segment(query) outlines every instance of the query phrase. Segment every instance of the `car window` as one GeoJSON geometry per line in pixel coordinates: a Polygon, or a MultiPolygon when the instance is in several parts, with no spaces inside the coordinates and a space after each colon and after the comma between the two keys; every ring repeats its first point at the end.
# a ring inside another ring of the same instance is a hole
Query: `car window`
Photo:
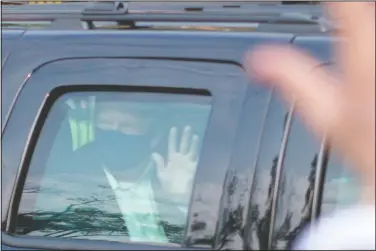
{"type": "Polygon", "coordinates": [[[288,107],[284,106],[282,101],[278,97],[273,94],[265,121],[263,127],[263,133],[260,145],[259,155],[255,172],[252,182],[252,186],[249,210],[248,224],[245,226],[249,245],[247,250],[268,250],[268,241],[270,229],[270,221],[272,212],[274,189],[275,189],[277,165],[281,146],[286,128],[286,122],[289,115],[288,107]]]}
{"type": "Polygon", "coordinates": [[[33,152],[20,203],[16,221],[15,234],[20,235],[114,241],[124,242],[181,243],[184,236],[192,188],[200,151],[211,111],[211,97],[175,94],[109,92],[71,92],[61,96],[56,100],[49,111],[33,152]]]}
{"type": "Polygon", "coordinates": [[[321,210],[321,214],[328,214],[336,210],[355,204],[360,197],[361,193],[359,179],[355,173],[342,161],[338,157],[333,154],[330,154],[326,170],[323,189],[321,210]]]}
{"type": "Polygon", "coordinates": [[[286,150],[278,190],[278,197],[273,235],[272,240],[272,247],[278,249],[291,249],[297,236],[303,231],[305,227],[310,221],[312,207],[315,179],[316,167],[321,144],[306,128],[302,120],[295,116],[292,120],[288,141],[286,146],[286,150]]]}

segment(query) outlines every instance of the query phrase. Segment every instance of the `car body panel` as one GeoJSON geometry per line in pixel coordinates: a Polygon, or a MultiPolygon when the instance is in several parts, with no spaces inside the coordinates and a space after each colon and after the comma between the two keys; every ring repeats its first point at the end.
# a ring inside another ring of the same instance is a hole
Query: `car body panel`
{"type": "Polygon", "coordinates": [[[310,54],[322,63],[325,64],[329,63],[333,63],[333,53],[332,49],[334,44],[339,42],[339,40],[332,37],[324,36],[296,36],[294,39],[293,44],[302,49],[310,54]]]}
{"type": "MultiPolygon", "coordinates": [[[[283,170],[281,174],[281,181],[278,188],[279,191],[275,222],[272,230],[273,234],[271,242],[272,248],[277,249],[291,249],[296,237],[300,235],[311,221],[315,219],[313,208],[317,206],[314,202],[314,189],[316,185],[316,176],[317,170],[321,165],[320,161],[323,148],[322,142],[314,137],[305,127],[304,122],[295,116],[292,118],[284,161],[283,170]]],[[[331,59],[331,43],[334,41],[326,37],[301,37],[297,36],[292,43],[299,48],[310,54],[318,60],[320,65],[326,65],[330,63],[331,59]]]]}
{"type": "MultiPolygon", "coordinates": [[[[5,69],[8,77],[5,81],[8,85],[15,84],[12,88],[7,89],[8,93],[13,93],[16,101],[12,107],[12,113],[3,134],[3,148],[9,150],[4,153],[3,166],[3,198],[8,198],[3,205],[3,220],[7,217],[6,213],[19,169],[25,146],[37,113],[47,92],[45,84],[38,88],[38,79],[34,76],[39,76],[42,71],[55,73],[55,78],[60,80],[60,85],[64,81],[69,81],[69,75],[60,74],[65,71],[77,71],[80,67],[79,62],[94,62],[105,55],[108,62],[120,66],[113,62],[124,60],[121,56],[128,55],[128,60],[136,60],[147,61],[160,60],[163,66],[163,61],[175,60],[178,64],[185,61],[192,62],[198,61],[209,64],[218,64],[216,68],[221,69],[220,65],[229,65],[239,68],[243,84],[233,83],[229,90],[237,90],[234,93],[213,85],[214,90],[219,88],[215,96],[236,94],[238,98],[236,102],[238,111],[231,109],[234,116],[234,120],[227,120],[226,116],[222,116],[224,120],[220,122],[228,133],[215,133],[212,128],[213,139],[208,138],[208,145],[217,146],[222,146],[223,150],[218,149],[214,152],[223,152],[222,157],[228,156],[228,162],[231,158],[232,148],[231,138],[227,140],[222,139],[220,144],[214,142],[218,135],[228,135],[228,137],[235,137],[252,128],[253,135],[242,138],[249,141],[243,142],[251,149],[242,158],[256,157],[257,139],[261,132],[264,108],[256,105],[262,103],[266,104],[268,91],[261,88],[249,87],[241,68],[242,56],[247,49],[265,41],[269,41],[274,36],[268,35],[253,35],[249,37],[242,34],[235,34],[229,37],[222,37],[222,43],[219,34],[209,37],[199,34],[203,39],[188,46],[186,39],[191,35],[168,34],[164,37],[159,36],[151,43],[150,39],[144,40],[140,38],[150,38],[151,34],[135,34],[131,35],[117,33],[113,34],[113,40],[110,39],[101,43],[98,34],[87,34],[87,37],[81,34],[70,34],[61,39],[52,41],[47,34],[32,34],[26,38],[20,50],[11,58],[5,69]],[[239,122],[239,117],[249,117],[249,108],[255,111],[252,116],[253,120],[248,118],[247,127],[242,127],[241,131],[236,129],[239,122]],[[208,49],[214,38],[216,38],[217,49],[208,49]],[[16,67],[15,62],[19,62],[20,57],[24,57],[22,68],[16,67]],[[86,48],[93,43],[93,49],[101,47],[102,51],[90,51],[86,48]],[[146,48],[148,50],[127,50],[127,47],[146,48]],[[184,47],[192,53],[186,54],[180,53],[184,47]],[[145,46],[145,40],[155,46],[145,46]],[[74,67],[63,62],[75,62],[74,67]],[[84,40],[75,44],[77,37],[84,40]],[[22,116],[24,124],[17,123],[22,116]],[[33,96],[32,100],[25,99],[26,96],[33,96]],[[69,37],[72,37],[72,43],[68,43],[69,37]],[[14,139],[16,129],[18,140],[14,139]],[[242,46],[232,47],[238,43],[242,46]],[[56,46],[62,49],[58,52],[56,46]],[[219,55],[219,51],[226,52],[219,55]],[[117,44],[120,49],[115,49],[117,44]],[[28,109],[24,110],[26,104],[28,109]],[[117,54],[116,51],[123,51],[117,54]],[[70,49],[66,48],[72,45],[70,49]],[[82,43],[86,44],[85,48],[82,43]]],[[[219,199],[214,200],[213,207],[206,208],[206,212],[211,212],[214,218],[199,215],[203,212],[200,208],[200,194],[196,194],[198,201],[191,204],[191,211],[196,211],[189,221],[189,226],[197,225],[197,221],[203,221],[207,227],[203,229],[193,227],[191,232],[185,243],[186,246],[205,247],[213,246],[212,240],[217,234],[216,223],[219,199]]],[[[110,69],[99,71],[104,75],[89,74],[91,67],[87,67],[84,80],[93,79],[99,84],[107,80],[114,81],[120,79],[121,73],[110,69]]],[[[274,41],[280,43],[289,43],[291,36],[275,36],[274,41]]],[[[202,173],[196,181],[196,185],[208,180],[209,173],[202,173]]],[[[214,180],[217,190],[222,188],[225,176],[220,177],[214,180]]],[[[181,83],[177,82],[176,87],[195,87],[186,81],[181,83]]],[[[52,75],[47,78],[39,77],[41,82],[51,79],[48,85],[56,83],[52,75]]],[[[77,80],[78,73],[72,74],[72,81],[77,80]]],[[[219,164],[207,164],[207,165],[219,168],[219,164]]],[[[223,176],[229,167],[223,166],[223,176]]],[[[93,67],[102,63],[87,64],[93,67]]],[[[218,76],[226,71],[218,71],[218,76]]],[[[222,160],[220,165],[224,165],[226,161],[222,160]]],[[[13,104],[9,96],[8,103],[13,104]]],[[[221,109],[223,114],[227,109],[221,109]]],[[[231,81],[236,79],[234,74],[231,81]]],[[[212,157],[204,159],[217,159],[212,157]]],[[[203,153],[205,157],[209,153],[203,153]]],[[[197,72],[201,71],[198,66],[197,72]]],[[[6,239],[11,237],[6,235],[6,239]]]]}
{"type": "Polygon", "coordinates": [[[293,35],[282,34],[231,33],[229,34],[218,32],[211,33],[197,32],[155,32],[129,31],[125,32],[119,31],[87,31],[83,32],[77,31],[27,31],[20,42],[19,49],[10,57],[3,71],[8,73],[3,75],[3,91],[8,94],[2,98],[2,129],[17,94],[28,75],[43,64],[63,58],[108,57],[147,57],[200,59],[205,60],[232,61],[242,64],[244,54],[250,47],[265,42],[282,43],[292,39],[293,35]],[[18,63],[22,61],[22,66],[18,63]]]}
{"type": "Polygon", "coordinates": [[[3,68],[6,63],[11,51],[17,43],[17,42],[25,31],[21,30],[2,30],[1,33],[2,38],[1,39],[1,57],[2,63],[1,67],[3,68]]]}
{"type": "MultiPolygon", "coordinates": [[[[255,80],[246,80],[245,74],[241,74],[244,55],[248,50],[262,43],[285,44],[292,42],[299,47],[305,49],[326,64],[331,60],[330,46],[333,41],[326,36],[297,36],[287,33],[266,33],[182,31],[57,31],[29,30],[21,37],[22,31],[3,33],[14,40],[18,37],[17,47],[11,47],[8,39],[6,63],[2,65],[3,71],[2,98],[2,143],[3,147],[2,208],[3,229],[23,158],[37,115],[46,95],[55,87],[70,83],[76,86],[80,75],[83,80],[101,85],[117,84],[116,80],[131,80],[130,76],[123,76],[115,67],[127,68],[134,62],[145,67],[158,61],[166,71],[169,79],[173,78],[171,62],[175,62],[176,66],[188,64],[183,67],[186,71],[196,71],[199,80],[202,68],[212,69],[213,79],[230,69],[237,68],[239,72],[233,75],[233,80],[238,80],[242,84],[235,83],[216,86],[208,76],[208,85],[214,91],[213,95],[229,102],[228,106],[218,109],[217,119],[210,123],[217,123],[218,127],[211,126],[205,141],[204,156],[197,175],[194,194],[192,198],[186,238],[183,247],[226,249],[265,249],[270,247],[269,238],[275,234],[271,219],[276,218],[276,225],[280,226],[278,217],[272,215],[272,206],[275,210],[286,212],[290,210],[290,205],[285,203],[280,205],[271,199],[272,193],[278,183],[274,178],[284,135],[290,128],[285,128],[290,109],[263,87],[250,87],[246,84],[255,80]],[[213,185],[210,191],[221,197],[214,198],[206,210],[202,209],[202,193],[196,188],[208,184],[210,178],[213,185]],[[97,73],[92,70],[106,62],[115,69],[99,69],[97,73]],[[215,153],[220,154],[220,158],[215,157],[215,153]],[[231,120],[225,114],[231,114],[231,120]],[[211,173],[218,172],[217,176],[211,173]]],[[[15,247],[51,248],[52,242],[57,248],[94,249],[157,249],[156,245],[107,243],[82,240],[77,241],[33,239],[11,236],[3,232],[2,249],[9,250],[15,247]]],[[[195,82],[189,83],[189,79],[185,79],[169,87],[200,88],[195,82]]],[[[293,210],[293,216],[299,220],[304,216],[293,210]]],[[[306,173],[304,178],[308,179],[310,174],[306,173]]],[[[195,78],[192,74],[190,80],[195,78]]]]}

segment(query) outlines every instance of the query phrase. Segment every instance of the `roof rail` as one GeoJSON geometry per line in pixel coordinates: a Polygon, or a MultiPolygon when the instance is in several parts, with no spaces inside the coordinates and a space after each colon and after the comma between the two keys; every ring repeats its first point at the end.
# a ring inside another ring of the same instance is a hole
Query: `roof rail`
{"type": "MultiPolygon", "coordinates": [[[[92,1],[83,5],[81,0],[80,4],[77,3],[70,8],[66,9],[62,8],[31,8],[11,7],[3,9],[2,17],[2,21],[41,21],[62,22],[67,23],[66,19],[76,20],[80,27],[75,28],[83,28],[80,22],[92,23],[96,21],[112,21],[120,23],[125,23],[134,27],[135,22],[206,22],[247,23],[298,25],[316,25],[321,32],[325,32],[332,29],[330,23],[323,16],[319,9],[296,9],[285,6],[281,8],[277,4],[277,8],[272,8],[268,5],[251,3],[243,4],[239,2],[233,2],[219,5],[223,8],[214,7],[210,4],[194,8],[181,5],[174,11],[161,11],[157,13],[149,10],[141,10],[133,11],[129,8],[131,1],[92,1]]],[[[73,26],[55,25],[52,27],[59,27],[67,29],[73,28],[73,26]]],[[[90,24],[88,28],[93,28],[90,24]]]]}
{"type": "Polygon", "coordinates": [[[82,14],[85,15],[107,15],[124,14],[128,13],[128,3],[125,1],[114,1],[110,2],[104,2],[96,3],[98,2],[93,3],[89,6],[83,10],[82,14]]]}

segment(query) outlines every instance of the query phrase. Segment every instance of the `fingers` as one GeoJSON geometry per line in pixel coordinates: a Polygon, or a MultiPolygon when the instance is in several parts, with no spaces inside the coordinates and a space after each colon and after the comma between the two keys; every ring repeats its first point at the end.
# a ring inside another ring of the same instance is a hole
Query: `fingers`
{"type": "MultiPolygon", "coordinates": [[[[192,129],[191,126],[185,126],[183,131],[182,136],[179,147],[179,151],[177,151],[177,128],[173,126],[170,130],[168,149],[168,159],[170,159],[173,155],[178,153],[182,155],[187,155],[190,160],[195,161],[197,157],[198,153],[198,151],[199,137],[195,133],[192,138],[192,129]]],[[[158,156],[157,159],[159,158],[158,156]]]]}
{"type": "Polygon", "coordinates": [[[358,2],[352,1],[354,2],[332,2],[324,3],[327,5],[329,13],[331,19],[338,24],[341,28],[337,33],[340,37],[351,38],[353,39],[363,34],[363,36],[366,30],[372,32],[372,27],[370,24],[372,21],[375,22],[374,17],[375,19],[375,3],[370,4],[370,3],[360,1],[358,2]]]}
{"type": "Polygon", "coordinates": [[[170,130],[168,146],[168,158],[169,158],[175,154],[176,154],[177,150],[177,129],[176,127],[172,127],[170,130]]]}
{"type": "Polygon", "coordinates": [[[165,163],[163,158],[160,154],[156,153],[153,153],[152,155],[152,159],[155,161],[157,169],[157,170],[161,171],[160,170],[165,168],[165,163]]]}
{"type": "Polygon", "coordinates": [[[336,89],[333,85],[328,85],[328,81],[334,84],[334,80],[329,78],[327,73],[323,70],[318,69],[314,71],[312,70],[320,64],[317,61],[303,53],[289,47],[279,46],[265,46],[256,50],[246,58],[246,70],[252,77],[255,73],[259,80],[272,84],[279,89],[284,97],[290,102],[295,101],[300,110],[300,115],[304,114],[306,119],[316,132],[322,134],[330,122],[328,119],[332,119],[335,113],[336,89]]]}
{"type": "Polygon", "coordinates": [[[191,127],[189,126],[185,126],[182,136],[181,143],[180,141],[180,146],[179,150],[181,154],[187,154],[188,151],[189,141],[191,134],[191,127]]]}
{"type": "Polygon", "coordinates": [[[348,1],[350,2],[328,2],[324,4],[326,4],[331,18],[342,27],[341,32],[344,36],[348,37],[355,33],[360,32],[359,25],[363,22],[369,22],[371,18],[375,15],[373,10],[375,4],[370,4],[367,2],[358,1],[360,2],[352,1],[354,2],[348,1]]]}
{"type": "Polygon", "coordinates": [[[346,42],[341,42],[337,48],[336,46],[337,61],[340,65],[342,71],[349,83],[354,85],[353,91],[360,91],[359,85],[370,83],[366,80],[373,76],[368,75],[374,73],[375,62],[375,3],[359,2],[333,2],[327,4],[329,12],[333,18],[338,22],[340,29],[335,35],[345,39],[346,42]],[[361,75],[365,80],[359,79],[361,75]]]}
{"type": "Polygon", "coordinates": [[[189,151],[188,152],[188,156],[190,160],[195,161],[197,160],[198,156],[198,150],[199,140],[199,136],[195,134],[192,139],[192,140],[189,151]]]}
{"type": "Polygon", "coordinates": [[[282,77],[284,82],[289,81],[293,78],[299,77],[299,80],[305,79],[308,73],[312,71],[319,63],[314,59],[296,51],[296,50],[289,46],[281,46],[265,45],[257,48],[250,54],[248,53],[245,60],[246,71],[254,78],[255,77],[260,80],[275,84],[279,87],[280,78],[282,77]],[[290,71],[295,71],[294,75],[290,74],[290,71]],[[298,60],[303,60],[301,64],[298,60]]]}
{"type": "Polygon", "coordinates": [[[187,155],[190,160],[195,161],[197,157],[198,154],[199,136],[195,134],[192,137],[192,127],[187,125],[184,128],[181,139],[178,151],[177,152],[176,146],[177,148],[177,129],[176,127],[172,127],[170,131],[168,150],[168,159],[172,157],[174,154],[178,153],[182,155],[187,155]]]}

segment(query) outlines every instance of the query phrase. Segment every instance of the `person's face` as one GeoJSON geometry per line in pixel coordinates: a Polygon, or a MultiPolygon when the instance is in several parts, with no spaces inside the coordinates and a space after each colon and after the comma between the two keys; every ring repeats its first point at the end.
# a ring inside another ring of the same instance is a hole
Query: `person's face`
{"type": "MultiPolygon", "coordinates": [[[[110,101],[112,102],[103,102],[96,105],[96,121],[95,144],[101,148],[103,158],[107,167],[114,171],[125,172],[130,181],[138,179],[143,173],[147,163],[150,159],[150,151],[152,146],[153,136],[151,133],[151,124],[150,115],[147,114],[148,109],[143,109],[142,104],[138,104],[110,101]]],[[[123,181],[128,178],[122,177],[123,181]]]]}
{"type": "Polygon", "coordinates": [[[143,135],[147,133],[150,129],[151,120],[150,119],[141,108],[137,107],[133,104],[128,105],[123,102],[108,102],[99,106],[97,111],[96,122],[97,127],[103,130],[111,130],[123,133],[123,134],[138,135],[143,135]]]}

